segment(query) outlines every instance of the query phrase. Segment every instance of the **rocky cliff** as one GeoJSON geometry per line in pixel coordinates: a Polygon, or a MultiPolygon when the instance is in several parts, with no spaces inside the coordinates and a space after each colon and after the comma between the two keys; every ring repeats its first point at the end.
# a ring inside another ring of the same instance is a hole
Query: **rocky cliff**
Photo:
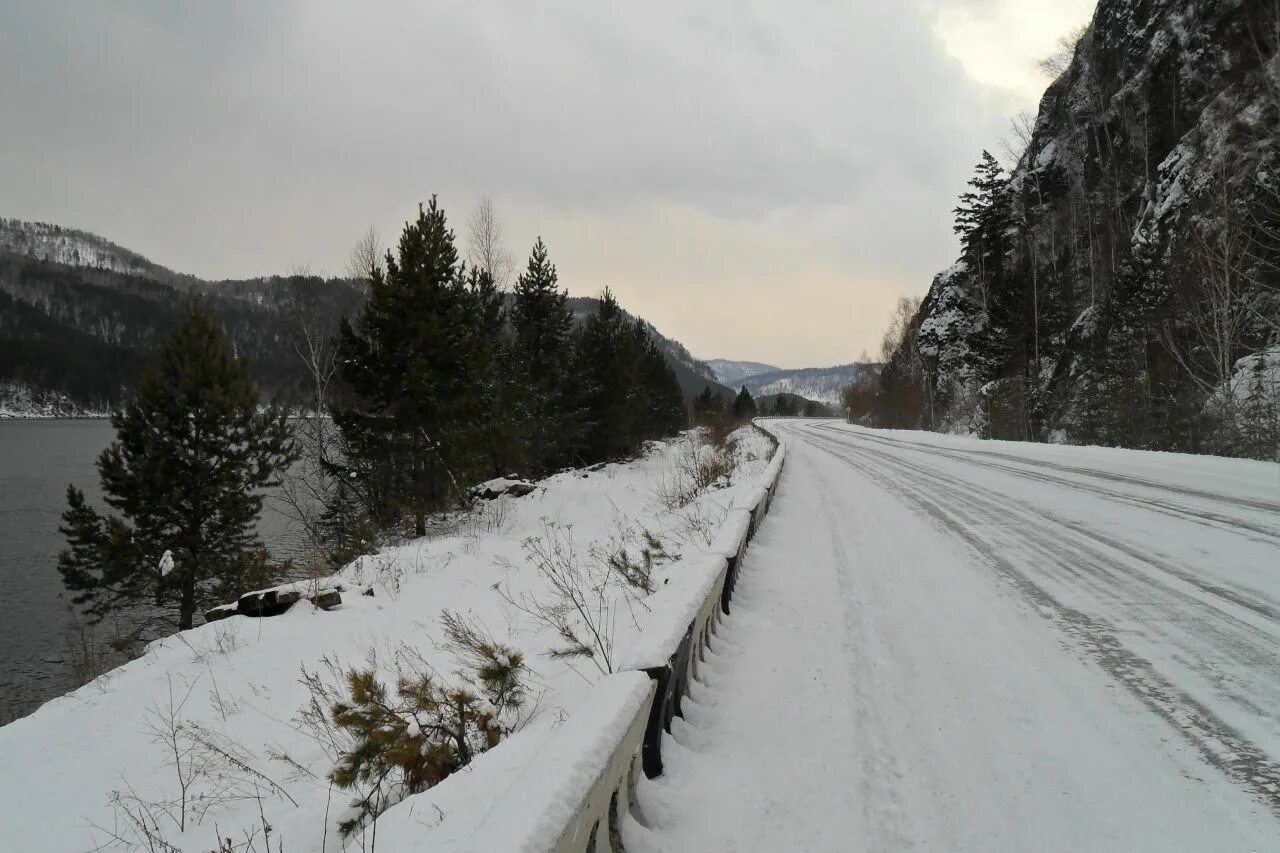
{"type": "Polygon", "coordinates": [[[988,159],[956,213],[965,249],[957,264],[937,277],[885,372],[880,418],[888,424],[972,432],[993,437],[1084,442],[1274,456],[1280,434],[1280,183],[1276,172],[1280,147],[1280,4],[1267,0],[1102,0],[1069,65],[1046,92],[1018,163],[1006,176],[988,159]]]}

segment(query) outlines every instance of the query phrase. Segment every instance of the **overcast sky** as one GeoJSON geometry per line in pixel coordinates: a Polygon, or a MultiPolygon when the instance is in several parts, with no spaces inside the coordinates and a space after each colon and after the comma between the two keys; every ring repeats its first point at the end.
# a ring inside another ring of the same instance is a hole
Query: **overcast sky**
{"type": "Polygon", "coordinates": [[[896,296],[921,293],[957,253],[949,212],[983,146],[996,150],[1013,113],[1034,107],[1046,83],[1034,67],[1062,35],[1088,20],[1093,0],[650,0],[640,3],[599,0],[339,2],[247,2],[0,0],[0,215],[49,221],[93,231],[177,270],[211,278],[283,273],[302,264],[337,273],[360,233],[372,225],[390,245],[418,202],[436,192],[460,235],[478,197],[492,197],[513,252],[522,258],[540,233],[572,294],[589,296],[610,285],[624,304],[703,357],[753,359],[790,367],[843,363],[875,348],[896,296]]]}

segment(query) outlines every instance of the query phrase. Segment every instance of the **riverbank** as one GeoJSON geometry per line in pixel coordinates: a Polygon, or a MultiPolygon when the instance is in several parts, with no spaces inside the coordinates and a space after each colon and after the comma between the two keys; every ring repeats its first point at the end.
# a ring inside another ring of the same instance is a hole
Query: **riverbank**
{"type": "Polygon", "coordinates": [[[592,683],[626,652],[652,616],[644,598],[670,581],[677,559],[709,547],[729,509],[748,500],[772,448],[753,430],[738,432],[733,468],[706,478],[711,451],[685,440],[656,444],[643,459],[549,477],[532,494],[484,502],[431,535],[360,559],[330,579],[347,587],[340,607],[324,612],[303,602],[283,616],[264,619],[235,616],[152,643],[144,656],[0,729],[0,754],[7,765],[25,768],[21,777],[0,781],[0,822],[21,832],[6,840],[24,848],[81,849],[108,841],[107,828],[131,832],[125,810],[169,801],[177,773],[155,735],[159,718],[171,719],[184,734],[219,746],[220,756],[201,751],[210,779],[233,780],[251,792],[248,797],[219,799],[215,790],[191,790],[209,809],[198,817],[188,813],[185,832],[165,822],[165,840],[184,850],[211,847],[215,828],[238,838],[265,820],[288,849],[339,850],[336,826],[354,792],[333,790],[327,778],[336,757],[326,735],[307,724],[312,701],[319,699],[323,719],[330,703],[313,689],[339,690],[345,669],[371,667],[388,686],[406,671],[429,672],[449,685],[458,683],[462,669],[450,648],[441,614],[447,609],[524,656],[528,691],[519,740],[543,738],[573,712],[592,683]],[[599,637],[573,623],[586,648],[565,656],[566,637],[537,614],[556,610],[550,572],[559,570],[584,578],[599,637]],[[615,568],[624,565],[633,579],[625,581],[615,568]]]}
{"type": "MultiPolygon", "coordinates": [[[[59,530],[68,484],[77,484],[94,504],[101,505],[96,459],[116,435],[107,419],[84,417],[79,418],[13,418],[0,420],[0,581],[4,590],[3,618],[0,622],[0,724],[28,713],[46,701],[71,689],[83,681],[74,651],[82,654],[105,643],[112,633],[110,625],[83,636],[68,611],[67,600],[56,566],[57,555],[67,544],[59,530]]],[[[271,491],[256,530],[274,559],[282,562],[300,552],[304,544],[300,529],[271,491]]]]}
{"type": "Polygon", "coordinates": [[[109,409],[87,406],[60,392],[42,389],[33,389],[23,384],[12,382],[0,382],[0,419],[59,419],[104,418],[109,416],[109,409]]]}

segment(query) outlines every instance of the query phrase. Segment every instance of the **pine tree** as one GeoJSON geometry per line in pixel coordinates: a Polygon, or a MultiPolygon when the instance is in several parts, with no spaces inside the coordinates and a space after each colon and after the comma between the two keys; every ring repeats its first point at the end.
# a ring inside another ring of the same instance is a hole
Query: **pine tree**
{"type": "Polygon", "coordinates": [[[577,374],[581,383],[585,422],[584,450],[591,459],[608,460],[619,458],[632,452],[636,446],[631,399],[637,376],[634,337],[626,318],[610,290],[606,289],[599,300],[597,311],[587,319],[578,337],[576,354],[577,374]]]}
{"type": "Polygon", "coordinates": [[[956,217],[954,230],[960,237],[981,289],[981,301],[985,311],[989,308],[989,295],[992,285],[1002,277],[1011,215],[1007,176],[998,162],[988,151],[983,150],[981,162],[975,167],[975,175],[968,183],[972,189],[961,196],[960,203],[954,210],[956,217]]]}
{"type": "Polygon", "coordinates": [[[744,385],[735,399],[733,406],[735,418],[740,421],[748,421],[754,418],[758,414],[756,404],[747,387],[744,385]]]}
{"type": "Polygon", "coordinates": [[[573,318],[567,304],[567,294],[559,289],[556,268],[550,263],[546,246],[539,237],[532,250],[526,271],[518,277],[513,293],[510,313],[513,339],[510,366],[516,377],[516,404],[527,424],[528,459],[538,471],[551,470],[570,461],[578,430],[570,384],[570,370],[574,353],[573,318]]]}
{"type": "Polygon", "coordinates": [[[296,459],[289,427],[282,412],[274,408],[259,412],[259,396],[245,361],[235,357],[221,323],[203,303],[192,301],[162,347],[156,364],[142,376],[135,396],[111,417],[117,439],[101,454],[97,464],[107,505],[120,514],[103,515],[88,505],[81,490],[71,485],[62,529],[70,547],[59,556],[59,569],[66,587],[77,594],[72,601],[98,620],[113,610],[148,598],[158,605],[177,605],[179,629],[191,628],[196,611],[211,600],[235,596],[266,580],[264,551],[252,528],[263,504],[262,490],[276,484],[276,473],[296,459]]]}
{"type": "Polygon", "coordinates": [[[1006,260],[1012,216],[1008,179],[999,162],[985,149],[969,185],[972,189],[963,194],[954,212],[956,217],[954,229],[961,239],[965,256],[978,289],[977,299],[986,318],[986,323],[975,329],[969,346],[975,374],[987,381],[997,378],[1011,355],[1015,336],[1021,333],[1022,289],[1015,277],[1006,277],[1006,260]]]}
{"type": "Polygon", "coordinates": [[[632,401],[634,429],[638,438],[645,440],[655,439],[673,434],[686,425],[684,397],[673,369],[664,356],[645,322],[636,318],[632,328],[636,365],[636,382],[632,401]]]}
{"type": "Polygon", "coordinates": [[[476,334],[479,283],[469,288],[445,215],[434,196],[415,222],[407,223],[398,245],[398,259],[388,253],[384,270],[373,269],[368,297],[354,325],[344,319],[339,332],[338,355],[341,398],[333,408],[333,418],[343,437],[347,459],[345,474],[359,479],[370,513],[381,523],[391,522],[402,512],[412,520],[416,535],[424,535],[427,515],[462,495],[459,479],[476,460],[475,419],[483,410],[474,391],[480,336],[476,334]]]}
{"type": "Polygon", "coordinates": [[[699,424],[705,424],[717,418],[725,412],[727,404],[723,397],[708,384],[693,400],[691,406],[694,421],[699,424]]]}
{"type": "Polygon", "coordinates": [[[505,301],[490,272],[472,267],[467,278],[466,294],[469,300],[470,370],[476,381],[472,390],[476,397],[476,419],[473,424],[479,446],[480,468],[496,478],[523,467],[526,457],[516,405],[521,383],[512,375],[516,360],[513,352],[514,342],[508,328],[505,301]]]}

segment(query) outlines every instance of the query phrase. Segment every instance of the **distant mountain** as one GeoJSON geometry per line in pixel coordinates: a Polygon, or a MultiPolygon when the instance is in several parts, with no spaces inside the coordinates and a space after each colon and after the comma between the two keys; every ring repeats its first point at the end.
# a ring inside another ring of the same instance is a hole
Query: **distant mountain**
{"type": "MultiPolygon", "coordinates": [[[[255,380],[268,400],[300,406],[309,400],[309,382],[291,341],[295,325],[288,304],[293,279],[277,276],[243,280],[208,281],[175,272],[94,234],[55,225],[0,218],[0,416],[101,412],[120,402],[133,386],[191,291],[202,293],[223,322],[236,352],[249,358],[255,380]]],[[[709,385],[726,396],[731,390],[717,384],[710,368],[690,355],[686,348],[649,326],[689,399],[709,385]]],[[[336,329],[338,317],[356,312],[361,295],[354,283],[343,278],[312,281],[322,303],[318,309],[336,329]]],[[[595,309],[595,299],[570,299],[571,308],[579,318],[595,309]]]]}
{"type": "Polygon", "coordinates": [[[193,276],[181,275],[152,262],[141,255],[111,242],[95,234],[49,223],[0,218],[0,250],[33,260],[139,276],[188,289],[198,284],[200,280],[193,276]]]}
{"type": "Polygon", "coordinates": [[[723,384],[731,386],[743,379],[760,374],[776,372],[782,369],[772,365],[749,361],[737,361],[721,359],[710,359],[705,362],[714,373],[716,379],[723,384]]]}
{"type": "Polygon", "coordinates": [[[842,406],[842,394],[856,379],[879,370],[879,365],[853,363],[822,368],[778,369],[738,379],[732,383],[734,387],[745,386],[756,397],[788,393],[836,407],[842,406]]]}

